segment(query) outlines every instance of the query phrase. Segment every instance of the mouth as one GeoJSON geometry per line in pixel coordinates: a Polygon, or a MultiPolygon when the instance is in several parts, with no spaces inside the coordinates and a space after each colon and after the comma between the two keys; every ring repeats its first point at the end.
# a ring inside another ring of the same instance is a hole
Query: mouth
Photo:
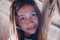
{"type": "Polygon", "coordinates": [[[31,27],[26,29],[28,30],[31,30],[36,29],[36,26],[29,26],[31,27]]]}

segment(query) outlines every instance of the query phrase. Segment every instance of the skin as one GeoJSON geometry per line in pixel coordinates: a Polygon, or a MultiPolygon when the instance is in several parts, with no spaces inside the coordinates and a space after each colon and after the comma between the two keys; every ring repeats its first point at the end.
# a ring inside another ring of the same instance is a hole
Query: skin
{"type": "Polygon", "coordinates": [[[22,30],[24,31],[26,36],[30,36],[32,34],[36,33],[36,31],[38,27],[38,18],[33,6],[27,4],[25,5],[19,9],[18,14],[18,24],[20,25],[22,30]]]}

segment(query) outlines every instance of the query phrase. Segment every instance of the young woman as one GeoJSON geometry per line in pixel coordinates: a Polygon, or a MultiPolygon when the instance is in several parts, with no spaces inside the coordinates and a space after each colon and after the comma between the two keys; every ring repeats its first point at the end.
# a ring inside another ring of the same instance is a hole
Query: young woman
{"type": "MultiPolygon", "coordinates": [[[[12,13],[10,15],[10,20],[12,21],[13,25],[14,25],[15,24],[18,34],[18,40],[38,40],[39,33],[40,35],[40,40],[42,40],[42,26],[41,28],[42,22],[42,15],[39,10],[34,0],[17,0],[15,1],[14,1],[11,7],[12,9],[12,13]]],[[[14,26],[13,26],[13,27],[14,27],[14,26]]]]}

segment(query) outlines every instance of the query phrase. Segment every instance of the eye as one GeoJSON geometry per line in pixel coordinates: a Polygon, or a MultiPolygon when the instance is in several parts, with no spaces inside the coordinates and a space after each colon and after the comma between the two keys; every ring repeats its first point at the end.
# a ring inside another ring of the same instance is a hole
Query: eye
{"type": "Polygon", "coordinates": [[[32,16],[36,16],[37,15],[35,11],[34,13],[33,11],[32,16]]]}
{"type": "Polygon", "coordinates": [[[24,21],[25,19],[25,17],[20,17],[19,19],[20,21],[24,21]]]}

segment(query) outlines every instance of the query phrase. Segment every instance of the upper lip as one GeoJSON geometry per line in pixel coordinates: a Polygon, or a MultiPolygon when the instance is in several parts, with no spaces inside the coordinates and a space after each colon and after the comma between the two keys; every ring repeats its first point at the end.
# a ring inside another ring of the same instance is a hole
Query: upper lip
{"type": "Polygon", "coordinates": [[[35,26],[28,26],[31,28],[26,28],[29,30],[35,28],[35,26]]]}

